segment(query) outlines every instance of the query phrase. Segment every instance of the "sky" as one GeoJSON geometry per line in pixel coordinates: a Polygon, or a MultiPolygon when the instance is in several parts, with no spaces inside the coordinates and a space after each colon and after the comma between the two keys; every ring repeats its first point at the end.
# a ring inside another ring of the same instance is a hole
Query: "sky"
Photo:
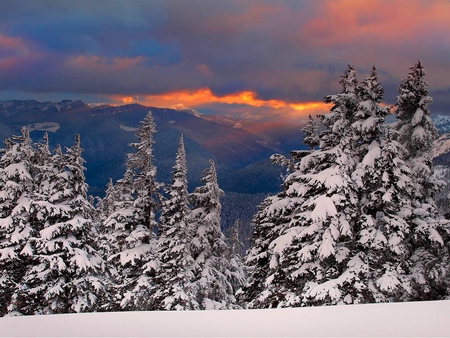
{"type": "Polygon", "coordinates": [[[150,106],[167,107],[189,107],[204,113],[247,114],[255,113],[294,116],[323,112],[329,109],[323,102],[324,96],[340,92],[339,80],[348,64],[355,65],[361,81],[367,77],[372,66],[377,67],[380,82],[385,90],[385,104],[393,104],[398,93],[396,88],[407,75],[410,67],[419,60],[423,63],[434,102],[430,107],[432,114],[450,115],[450,0],[444,0],[238,0],[76,0],[2,0],[0,15],[0,100],[33,99],[40,101],[58,101],[64,99],[79,99],[89,103],[139,103],[150,106]]]}

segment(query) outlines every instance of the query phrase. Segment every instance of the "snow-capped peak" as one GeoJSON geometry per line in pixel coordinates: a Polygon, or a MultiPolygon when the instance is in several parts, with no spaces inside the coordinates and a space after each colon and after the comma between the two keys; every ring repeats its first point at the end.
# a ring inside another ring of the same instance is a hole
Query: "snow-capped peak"
{"type": "Polygon", "coordinates": [[[433,118],[433,121],[440,134],[450,132],[450,116],[438,115],[437,116],[433,118]]]}
{"type": "Polygon", "coordinates": [[[173,105],[172,109],[182,112],[184,112],[193,115],[197,117],[201,117],[201,113],[191,108],[189,108],[187,107],[182,104],[178,104],[174,106],[173,105]]]}

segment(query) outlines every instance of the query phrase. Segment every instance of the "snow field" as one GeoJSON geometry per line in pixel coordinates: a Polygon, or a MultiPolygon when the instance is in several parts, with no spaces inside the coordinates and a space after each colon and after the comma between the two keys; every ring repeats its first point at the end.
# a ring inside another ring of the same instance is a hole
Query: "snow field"
{"type": "Polygon", "coordinates": [[[105,337],[133,336],[162,337],[174,336],[183,337],[218,337],[222,336],[239,337],[307,336],[312,337],[324,336],[367,337],[380,336],[415,337],[450,336],[450,300],[442,301],[381,304],[348,305],[321,307],[260,310],[195,311],[127,312],[70,314],[42,316],[7,317],[0,318],[0,336],[15,337],[19,336],[78,337],[94,336],[105,337]]]}

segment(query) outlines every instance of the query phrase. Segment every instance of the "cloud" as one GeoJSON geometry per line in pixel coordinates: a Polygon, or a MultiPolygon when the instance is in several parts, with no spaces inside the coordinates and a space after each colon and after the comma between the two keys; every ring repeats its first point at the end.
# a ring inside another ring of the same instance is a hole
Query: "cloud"
{"type": "MultiPolygon", "coordinates": [[[[265,103],[258,108],[271,107],[266,102],[282,102],[288,106],[300,102],[321,102],[324,96],[340,90],[339,79],[348,64],[354,64],[363,80],[375,63],[389,103],[393,103],[398,85],[408,73],[408,67],[420,59],[425,66],[432,91],[439,93],[450,91],[450,1],[442,1],[384,1],[332,0],[304,1],[256,1],[234,0],[225,1],[193,0],[187,5],[183,2],[170,0],[158,1],[67,1],[45,0],[37,2],[4,0],[0,17],[0,90],[16,90],[33,92],[55,92],[158,98],[176,93],[193,93],[197,99],[206,88],[210,91],[206,96],[212,103],[245,105],[243,93],[251,93],[250,101],[256,108],[259,101],[265,103]],[[235,103],[225,103],[225,98],[235,103]]],[[[438,94],[437,105],[444,101],[444,95],[438,94]]]]}
{"type": "Polygon", "coordinates": [[[257,98],[255,93],[250,91],[239,92],[222,96],[215,96],[209,88],[203,88],[195,91],[186,91],[163,93],[165,94],[138,96],[140,95],[129,96],[112,95],[110,98],[115,101],[130,103],[128,102],[138,101],[142,103],[162,105],[163,106],[167,104],[176,105],[184,105],[192,107],[198,106],[207,103],[215,103],[230,104],[247,105],[255,107],[270,107],[275,109],[288,107],[294,110],[301,111],[310,108],[316,108],[320,106],[326,106],[326,104],[319,102],[304,102],[290,103],[280,100],[264,100],[257,98]]]}
{"type": "Polygon", "coordinates": [[[92,56],[79,55],[77,56],[71,57],[66,60],[66,66],[78,69],[86,69],[89,71],[108,72],[129,70],[143,61],[143,57],[128,58],[118,57],[114,57],[110,62],[106,57],[92,56]]]}
{"type": "MultiPolygon", "coordinates": [[[[113,102],[126,104],[131,103],[138,103],[149,106],[164,107],[186,107],[197,108],[195,107],[206,108],[216,104],[225,105],[231,105],[238,107],[233,115],[240,114],[244,111],[250,109],[242,107],[253,107],[269,109],[270,113],[287,118],[306,116],[310,114],[326,113],[329,109],[329,105],[322,102],[287,102],[280,100],[265,100],[258,98],[254,92],[248,91],[238,92],[221,96],[214,95],[209,88],[204,88],[194,91],[186,91],[172,92],[163,94],[139,96],[140,95],[129,96],[113,95],[108,98],[113,102]]],[[[258,116],[268,116],[260,108],[261,112],[258,116]]]]}

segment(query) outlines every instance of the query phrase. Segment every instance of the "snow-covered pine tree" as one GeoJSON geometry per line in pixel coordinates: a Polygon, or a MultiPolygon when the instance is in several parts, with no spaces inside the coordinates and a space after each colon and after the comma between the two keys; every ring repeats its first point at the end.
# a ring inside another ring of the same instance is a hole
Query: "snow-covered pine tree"
{"type": "Polygon", "coordinates": [[[112,179],[110,177],[107,183],[105,191],[105,197],[101,198],[97,197],[97,201],[96,208],[99,214],[99,217],[102,222],[107,217],[112,214],[115,210],[115,204],[120,198],[118,195],[112,179]]]}
{"type": "Polygon", "coordinates": [[[411,300],[411,287],[409,275],[410,270],[409,255],[407,241],[411,234],[411,230],[408,224],[408,220],[411,214],[411,203],[412,183],[411,172],[403,160],[405,150],[393,137],[394,132],[387,128],[386,135],[381,139],[379,151],[375,146],[371,147],[363,161],[366,170],[364,180],[367,188],[363,189],[366,194],[361,201],[361,208],[364,212],[361,218],[361,224],[355,247],[360,249],[360,258],[370,267],[365,273],[370,293],[364,301],[373,301],[378,302],[411,300]],[[379,153],[379,157],[373,159],[374,153],[379,153]]]}
{"type": "Polygon", "coordinates": [[[325,150],[330,147],[340,144],[348,152],[353,153],[351,160],[350,166],[355,165],[353,157],[355,156],[354,141],[354,129],[350,127],[355,120],[355,115],[358,108],[359,101],[358,88],[359,90],[357,72],[353,66],[349,65],[347,69],[339,82],[343,88],[341,93],[334,95],[329,95],[324,98],[325,103],[332,104],[332,107],[329,113],[325,115],[318,115],[321,123],[325,128],[319,135],[320,139],[319,145],[320,149],[325,150]]]}
{"type": "Polygon", "coordinates": [[[86,198],[87,186],[85,182],[82,152],[79,135],[75,138],[75,144],[70,148],[66,148],[66,154],[62,154],[61,148],[57,147],[52,160],[54,166],[49,170],[36,188],[38,198],[34,202],[35,220],[41,224],[38,236],[34,238],[38,260],[35,265],[28,270],[23,278],[23,285],[16,294],[12,308],[24,314],[42,314],[80,312],[99,310],[102,303],[107,298],[103,280],[104,266],[103,261],[93,246],[92,219],[93,210],[91,205],[86,198]]]}
{"type": "Polygon", "coordinates": [[[271,302],[272,295],[266,289],[266,280],[272,281],[274,277],[268,278],[274,274],[270,270],[271,262],[274,254],[271,245],[289,224],[290,214],[295,207],[294,202],[287,197],[285,191],[274,196],[268,197],[259,205],[259,210],[252,220],[253,226],[251,241],[251,246],[245,258],[245,263],[249,268],[249,277],[248,284],[244,286],[238,295],[238,301],[242,304],[246,303],[248,308],[267,308],[278,304],[277,300],[271,302]]]}
{"type": "Polygon", "coordinates": [[[201,308],[196,299],[196,290],[192,282],[198,266],[194,260],[191,252],[192,230],[189,226],[188,219],[190,212],[188,196],[186,156],[184,146],[183,135],[181,135],[172,174],[172,184],[167,189],[168,199],[164,201],[161,212],[159,234],[155,265],[155,291],[151,298],[156,310],[193,310],[201,308]]]}
{"type": "Polygon", "coordinates": [[[138,142],[129,145],[137,150],[133,153],[128,153],[127,169],[131,170],[134,174],[133,185],[133,192],[136,197],[134,204],[136,208],[140,210],[141,223],[148,228],[153,233],[157,225],[155,218],[155,213],[160,197],[159,191],[161,184],[156,181],[156,167],[153,163],[154,159],[153,148],[154,141],[153,136],[156,131],[156,126],[150,110],[138,129],[137,135],[138,142]]]}
{"type": "Polygon", "coordinates": [[[116,255],[130,248],[133,248],[136,243],[133,239],[129,244],[130,239],[126,240],[129,236],[131,231],[137,226],[137,211],[134,206],[133,185],[133,174],[130,170],[126,170],[125,175],[114,184],[111,179],[107,186],[105,196],[100,203],[102,223],[98,240],[100,253],[107,261],[116,258],[116,255]]]}
{"type": "Polygon", "coordinates": [[[355,242],[352,249],[354,253],[361,261],[361,268],[357,277],[364,287],[358,295],[350,294],[346,301],[351,303],[364,302],[378,302],[407,300],[410,289],[408,279],[408,251],[405,241],[409,234],[409,228],[405,219],[411,212],[410,203],[412,182],[410,172],[402,159],[404,155],[404,148],[392,139],[393,131],[383,125],[385,118],[389,113],[389,108],[380,106],[383,95],[383,90],[377,79],[376,67],[373,67],[369,76],[363,82],[359,88],[360,101],[353,125],[357,136],[360,159],[356,169],[352,176],[358,188],[358,196],[360,213],[355,225],[355,242]]]}
{"type": "Polygon", "coordinates": [[[43,136],[42,142],[38,142],[35,146],[36,149],[34,158],[35,170],[34,180],[36,184],[41,184],[39,183],[46,178],[44,174],[48,171],[51,166],[52,156],[49,145],[49,139],[48,134],[46,131],[43,136]]]}
{"type": "Polygon", "coordinates": [[[198,302],[201,309],[230,309],[236,307],[233,286],[231,282],[232,270],[230,263],[227,259],[227,249],[226,240],[220,228],[220,215],[221,209],[220,198],[224,192],[219,188],[214,161],[210,160],[210,167],[203,172],[202,178],[203,186],[197,187],[191,195],[193,206],[189,221],[193,231],[192,246],[193,257],[199,268],[194,277],[194,284],[196,288],[198,302]]]}
{"type": "MultiPolygon", "coordinates": [[[[237,219],[231,229],[231,233],[228,239],[228,251],[227,258],[230,263],[230,274],[229,278],[235,292],[236,298],[243,292],[241,289],[242,287],[246,286],[247,282],[247,271],[242,259],[241,252],[244,245],[240,240],[239,235],[239,227],[240,223],[239,219],[237,219]]],[[[239,304],[240,306],[245,305],[243,304],[239,304]]]]}
{"type": "Polygon", "coordinates": [[[156,245],[156,236],[154,232],[158,225],[155,219],[155,214],[159,203],[162,199],[159,192],[161,184],[156,181],[156,167],[153,163],[153,135],[156,131],[155,122],[150,111],[141,123],[137,133],[138,142],[129,145],[137,150],[128,154],[127,168],[123,178],[116,183],[115,188],[119,200],[115,202],[114,211],[103,223],[101,233],[102,251],[108,262],[116,267],[115,281],[117,285],[117,296],[120,300],[119,304],[110,304],[114,309],[118,306],[124,310],[151,310],[149,300],[154,288],[152,270],[156,245]]]}
{"type": "Polygon", "coordinates": [[[32,175],[34,151],[28,130],[22,127],[21,136],[14,136],[4,141],[5,146],[0,159],[0,316],[5,315],[8,311],[13,312],[15,308],[10,305],[13,295],[21,286],[23,276],[32,263],[35,251],[30,239],[35,235],[36,231],[31,223],[30,216],[32,209],[33,179],[32,175]]]}
{"type": "Polygon", "coordinates": [[[430,117],[430,112],[428,106],[432,101],[428,89],[428,83],[424,80],[425,72],[420,61],[410,68],[410,72],[400,85],[395,107],[395,114],[397,118],[394,127],[398,132],[398,140],[406,149],[406,162],[411,171],[413,179],[412,214],[410,218],[411,234],[408,244],[411,251],[411,261],[413,265],[411,272],[415,294],[414,299],[440,299],[446,287],[445,282],[445,275],[449,273],[445,263],[448,259],[448,248],[444,245],[447,241],[443,222],[439,220],[437,208],[434,201],[434,197],[441,183],[433,177],[433,165],[431,155],[432,144],[438,136],[437,130],[430,117]]]}
{"type": "Polygon", "coordinates": [[[312,118],[311,114],[309,114],[308,121],[307,125],[303,128],[302,129],[304,136],[303,143],[308,146],[310,150],[312,150],[319,145],[319,133],[318,135],[319,127],[316,121],[312,118]]]}
{"type": "Polygon", "coordinates": [[[110,204],[110,215],[104,215],[98,239],[101,254],[107,262],[111,272],[112,282],[110,287],[112,299],[108,306],[109,310],[148,310],[148,308],[136,301],[134,289],[139,285],[138,281],[142,278],[149,282],[144,284],[148,289],[152,284],[142,272],[143,266],[152,259],[155,248],[154,234],[141,222],[140,210],[134,206],[135,197],[133,193],[133,173],[127,169],[122,179],[118,180],[114,186],[109,188],[111,195],[107,196],[110,204]]]}
{"type": "Polygon", "coordinates": [[[390,111],[389,107],[381,106],[381,102],[383,97],[384,91],[378,79],[376,67],[373,65],[369,77],[366,78],[357,89],[359,100],[356,110],[357,109],[352,127],[355,131],[355,137],[357,137],[359,148],[358,154],[363,157],[367,152],[367,148],[373,142],[378,142],[382,136],[382,130],[386,115],[390,115],[390,111]]]}
{"type": "Polygon", "coordinates": [[[353,273],[348,273],[355,261],[351,256],[349,246],[354,236],[353,227],[357,213],[357,191],[350,177],[358,161],[358,155],[354,149],[355,144],[354,133],[352,128],[359,99],[357,91],[357,74],[353,66],[349,66],[340,82],[343,87],[342,93],[326,97],[325,102],[333,104],[330,113],[320,117],[325,130],[320,133],[319,150],[308,152],[292,152],[291,157],[295,155],[295,164],[284,180],[282,187],[283,191],[276,196],[267,199],[254,219],[254,245],[247,257],[247,263],[254,268],[249,283],[254,286],[247,291],[251,296],[249,306],[253,308],[298,306],[308,304],[332,304],[342,301],[351,290],[345,290],[347,285],[352,284],[353,273]]]}
{"type": "Polygon", "coordinates": [[[161,230],[169,228],[176,224],[184,221],[190,212],[189,203],[189,199],[187,175],[186,155],[184,145],[183,135],[180,135],[178,147],[175,159],[175,164],[172,173],[172,183],[166,190],[166,192],[169,197],[163,204],[161,212],[160,225],[161,230]]]}

